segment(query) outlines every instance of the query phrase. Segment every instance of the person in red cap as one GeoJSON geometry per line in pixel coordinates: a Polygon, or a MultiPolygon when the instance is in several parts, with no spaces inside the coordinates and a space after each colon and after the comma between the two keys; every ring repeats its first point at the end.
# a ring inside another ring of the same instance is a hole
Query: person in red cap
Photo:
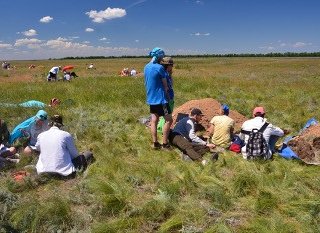
{"type": "Polygon", "coordinates": [[[268,145],[267,158],[267,159],[271,159],[272,155],[275,151],[275,145],[278,139],[284,135],[287,130],[284,130],[269,123],[265,117],[265,111],[263,107],[259,106],[254,108],[253,113],[253,119],[248,120],[244,122],[241,128],[240,138],[244,140],[245,144],[246,145],[241,148],[241,152],[243,156],[243,158],[247,159],[247,155],[246,146],[248,142],[250,132],[254,129],[258,130],[264,128],[263,133],[263,137],[268,145]]]}

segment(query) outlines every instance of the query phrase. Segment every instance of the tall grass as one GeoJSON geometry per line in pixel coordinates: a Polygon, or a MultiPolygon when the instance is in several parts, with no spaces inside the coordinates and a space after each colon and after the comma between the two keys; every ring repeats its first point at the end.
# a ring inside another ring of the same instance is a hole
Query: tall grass
{"type": "MultiPolygon", "coordinates": [[[[153,151],[150,146],[150,131],[138,123],[138,118],[148,116],[142,77],[118,77],[117,73],[124,67],[134,67],[141,72],[148,59],[111,59],[94,61],[98,70],[86,70],[84,65],[92,62],[87,60],[53,61],[34,61],[39,67],[31,71],[27,69],[27,61],[15,62],[18,67],[15,71],[1,71],[1,103],[18,103],[32,99],[48,102],[53,96],[62,99],[62,105],[56,109],[46,108],[50,115],[56,113],[63,114],[65,129],[74,135],[79,151],[93,149],[97,161],[72,181],[54,181],[41,184],[26,183],[17,189],[9,171],[1,173],[0,186],[0,207],[1,231],[7,230],[22,232],[165,232],[319,232],[320,220],[319,194],[320,190],[319,168],[277,157],[271,162],[249,162],[230,152],[224,152],[217,161],[204,167],[200,164],[184,162],[176,151],[153,151]],[[71,82],[46,83],[43,78],[52,64],[64,65],[73,64],[79,77],[71,82]],[[26,82],[14,82],[15,77],[30,74],[32,79],[26,82]]],[[[320,59],[252,58],[180,58],[175,60],[174,79],[177,107],[189,100],[210,97],[229,104],[231,108],[249,117],[254,106],[262,105],[266,108],[268,120],[277,125],[297,132],[311,116],[320,119],[319,107],[320,59]]],[[[37,109],[10,108],[0,107],[0,117],[6,120],[10,129],[23,120],[35,114],[37,109]]]]}

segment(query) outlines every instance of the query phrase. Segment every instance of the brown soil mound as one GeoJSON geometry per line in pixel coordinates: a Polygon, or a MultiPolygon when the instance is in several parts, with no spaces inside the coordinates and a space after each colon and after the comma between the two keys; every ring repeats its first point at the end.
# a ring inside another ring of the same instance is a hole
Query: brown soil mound
{"type": "MultiPolygon", "coordinates": [[[[180,113],[185,114],[189,114],[193,108],[199,108],[202,112],[204,115],[200,123],[206,130],[208,128],[210,124],[210,120],[215,116],[219,114],[220,109],[221,105],[217,100],[211,98],[207,98],[205,99],[195,100],[191,100],[180,106],[174,109],[173,114],[173,124],[171,125],[175,125],[177,118],[178,114],[180,113]]],[[[247,120],[247,118],[236,111],[230,110],[229,116],[235,121],[235,131],[236,131],[240,130],[243,123],[243,122],[247,120]]]]}
{"type": "Polygon", "coordinates": [[[312,125],[307,129],[300,135],[289,142],[288,144],[291,148],[303,161],[307,163],[320,165],[320,125],[312,125]]]}

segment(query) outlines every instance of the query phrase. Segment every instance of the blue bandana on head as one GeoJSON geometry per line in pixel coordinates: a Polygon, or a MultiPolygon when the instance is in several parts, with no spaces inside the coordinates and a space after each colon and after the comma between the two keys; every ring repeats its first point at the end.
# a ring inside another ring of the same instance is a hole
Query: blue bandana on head
{"type": "Polygon", "coordinates": [[[224,103],[221,107],[223,111],[224,115],[229,115],[229,106],[225,104],[224,103]]]}
{"type": "Polygon", "coordinates": [[[149,56],[153,57],[152,58],[152,61],[155,62],[160,58],[163,58],[165,55],[164,51],[160,48],[159,47],[155,47],[149,54],[149,56]]]}

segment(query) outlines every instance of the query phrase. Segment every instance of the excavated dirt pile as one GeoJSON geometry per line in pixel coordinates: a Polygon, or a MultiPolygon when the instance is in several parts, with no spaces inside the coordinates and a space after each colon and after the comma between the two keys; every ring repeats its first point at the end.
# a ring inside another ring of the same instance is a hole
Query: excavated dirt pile
{"type": "MultiPolygon", "coordinates": [[[[188,115],[194,107],[195,108],[199,108],[202,112],[204,115],[200,123],[200,128],[204,129],[208,128],[210,124],[210,120],[215,116],[219,114],[219,110],[221,106],[221,104],[216,100],[211,98],[207,98],[205,99],[195,100],[191,100],[178,107],[174,109],[173,114],[173,126],[176,123],[178,115],[180,115],[179,118],[184,115],[188,115]]],[[[247,120],[247,118],[236,111],[230,110],[229,116],[233,119],[235,120],[235,131],[236,131],[240,130],[243,123],[243,122],[247,120]]]]}
{"type": "Polygon", "coordinates": [[[288,146],[305,162],[307,163],[320,165],[320,125],[312,125],[307,129],[300,135],[294,138],[288,142],[288,146]]]}

